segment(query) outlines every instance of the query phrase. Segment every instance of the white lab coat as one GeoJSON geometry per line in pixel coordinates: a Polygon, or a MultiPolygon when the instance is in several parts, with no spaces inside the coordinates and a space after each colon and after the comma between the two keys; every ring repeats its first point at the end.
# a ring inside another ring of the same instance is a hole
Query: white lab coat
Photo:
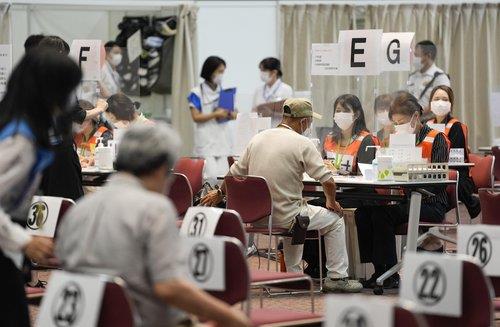
{"type": "MultiPolygon", "coordinates": [[[[194,130],[194,148],[193,152],[194,156],[202,157],[206,159],[204,178],[207,181],[215,185],[217,176],[225,175],[229,169],[227,158],[230,154],[230,145],[229,138],[230,136],[227,123],[219,123],[217,120],[213,119],[208,121],[200,123],[195,123],[194,130]]],[[[190,108],[194,108],[205,114],[211,114],[217,107],[221,88],[219,85],[216,90],[212,90],[208,84],[204,82],[192,89],[189,96],[190,108]]]]}
{"type": "Polygon", "coordinates": [[[286,84],[280,78],[270,87],[266,84],[259,86],[255,91],[253,101],[253,108],[255,108],[261,104],[280,101],[289,98],[293,97],[293,90],[290,85],[286,84]]]}
{"type": "Polygon", "coordinates": [[[120,77],[118,73],[114,70],[113,69],[110,63],[106,60],[101,70],[101,82],[108,92],[112,95],[119,93],[121,89],[120,82],[120,77]]]}

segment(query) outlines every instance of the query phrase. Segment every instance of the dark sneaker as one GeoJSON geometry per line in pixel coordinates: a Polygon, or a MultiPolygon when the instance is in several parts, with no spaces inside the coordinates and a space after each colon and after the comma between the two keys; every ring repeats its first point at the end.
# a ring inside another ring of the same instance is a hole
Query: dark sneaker
{"type": "Polygon", "coordinates": [[[355,280],[350,280],[347,278],[337,279],[325,278],[323,285],[323,292],[342,293],[360,293],[363,288],[362,284],[355,280]]]}

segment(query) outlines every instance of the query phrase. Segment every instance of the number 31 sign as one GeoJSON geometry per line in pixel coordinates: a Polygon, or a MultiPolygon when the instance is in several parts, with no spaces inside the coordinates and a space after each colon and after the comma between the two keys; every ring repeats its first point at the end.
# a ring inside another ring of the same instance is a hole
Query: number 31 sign
{"type": "Polygon", "coordinates": [[[471,256],[477,259],[479,264],[488,276],[500,276],[500,226],[484,225],[459,225],[458,230],[457,253],[471,256]]]}

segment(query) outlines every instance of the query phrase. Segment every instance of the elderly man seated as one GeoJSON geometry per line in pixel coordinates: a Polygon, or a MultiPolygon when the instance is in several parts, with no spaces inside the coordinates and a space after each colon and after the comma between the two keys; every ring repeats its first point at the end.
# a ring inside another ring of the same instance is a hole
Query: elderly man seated
{"type": "Polygon", "coordinates": [[[56,246],[56,254],[61,261],[64,269],[77,272],[100,273],[119,276],[126,281],[130,295],[142,321],[141,326],[179,326],[188,319],[184,311],[214,322],[216,326],[249,326],[247,318],[240,312],[193,286],[182,277],[184,263],[180,256],[182,244],[175,222],[176,212],[169,200],[164,195],[170,170],[174,164],[180,141],[178,135],[163,122],[153,126],[135,126],[126,132],[120,144],[116,165],[117,172],[106,186],[97,192],[84,198],[71,209],[61,227],[56,246]]]}
{"type": "MultiPolygon", "coordinates": [[[[310,217],[309,230],[321,230],[325,240],[328,276],[325,281],[323,290],[333,292],[359,292],[362,288],[361,283],[347,279],[348,259],[346,250],[344,221],[339,215],[342,209],[335,199],[335,184],[332,172],[325,167],[321,155],[311,140],[302,135],[311,128],[313,113],[311,103],[306,99],[288,99],[284,104],[283,121],[275,128],[264,131],[252,138],[240,160],[231,167],[228,175],[252,175],[261,176],[266,179],[271,192],[273,203],[273,226],[278,227],[290,228],[298,214],[310,217]],[[313,178],[321,182],[326,199],[326,208],[308,205],[302,196],[303,185],[302,180],[304,172],[313,178]]],[[[303,245],[291,245],[291,238],[286,237],[284,241],[284,254],[287,271],[296,272],[301,270],[300,263],[302,257],[303,245]]],[[[222,201],[226,186],[222,184],[221,189],[210,192],[202,200],[203,205],[214,205],[222,201]]],[[[267,219],[260,224],[267,227],[267,219]]]]}

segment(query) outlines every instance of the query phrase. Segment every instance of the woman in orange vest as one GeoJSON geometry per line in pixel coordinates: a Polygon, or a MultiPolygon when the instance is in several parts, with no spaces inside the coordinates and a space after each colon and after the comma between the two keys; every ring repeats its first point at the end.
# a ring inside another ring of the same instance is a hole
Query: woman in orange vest
{"type": "MultiPolygon", "coordinates": [[[[449,140],[451,149],[463,149],[464,153],[464,161],[468,162],[469,147],[468,144],[468,126],[452,116],[454,97],[453,91],[450,87],[442,85],[434,88],[431,93],[430,98],[430,107],[432,112],[437,117],[427,122],[430,124],[443,124],[445,133],[449,140]]],[[[459,172],[459,184],[458,193],[459,199],[466,207],[472,219],[477,217],[481,211],[479,199],[473,196],[475,186],[470,174],[470,170],[467,166],[455,169],[459,172]]]]}
{"type": "Polygon", "coordinates": [[[334,124],[332,132],[325,137],[323,144],[324,155],[328,160],[326,164],[337,170],[347,171],[352,174],[357,174],[358,170],[357,163],[367,163],[371,164],[375,156],[375,149],[367,149],[367,146],[379,145],[378,139],[370,133],[366,126],[363,108],[359,99],[355,95],[349,94],[340,95],[335,101],[334,106],[334,124]]]}
{"type": "Polygon", "coordinates": [[[380,142],[380,146],[387,147],[389,144],[389,138],[392,133],[394,128],[392,123],[389,117],[389,113],[390,105],[392,101],[392,96],[389,94],[382,94],[377,96],[374,102],[374,111],[377,123],[378,130],[376,135],[380,142]]]}
{"type": "MultiPolygon", "coordinates": [[[[361,262],[372,262],[376,271],[371,278],[363,283],[366,288],[374,288],[376,279],[397,262],[395,238],[395,231],[398,226],[408,222],[409,202],[390,205],[366,206],[358,208],[355,213],[361,262]]],[[[415,97],[406,91],[401,91],[396,93],[390,108],[389,116],[394,124],[396,134],[416,134],[416,146],[422,147],[422,155],[431,162],[437,163],[448,162],[448,143],[445,135],[421,123],[422,108],[415,97]]],[[[436,196],[422,199],[420,214],[423,221],[442,222],[448,207],[447,195],[445,187],[426,188],[436,196]]],[[[399,284],[399,277],[397,274],[385,281],[384,288],[396,288],[399,284]]],[[[438,249],[427,247],[428,250],[442,250],[440,243],[432,244],[438,249]]]]}
{"type": "MultiPolygon", "coordinates": [[[[77,132],[74,137],[75,144],[80,160],[82,167],[93,166],[95,149],[98,144],[99,138],[102,138],[103,144],[106,145],[109,140],[113,138],[112,130],[101,124],[97,118],[94,119],[86,120],[77,128],[77,132]]],[[[80,107],[86,110],[91,110],[94,106],[89,102],[85,100],[79,100],[80,107]]]]}

